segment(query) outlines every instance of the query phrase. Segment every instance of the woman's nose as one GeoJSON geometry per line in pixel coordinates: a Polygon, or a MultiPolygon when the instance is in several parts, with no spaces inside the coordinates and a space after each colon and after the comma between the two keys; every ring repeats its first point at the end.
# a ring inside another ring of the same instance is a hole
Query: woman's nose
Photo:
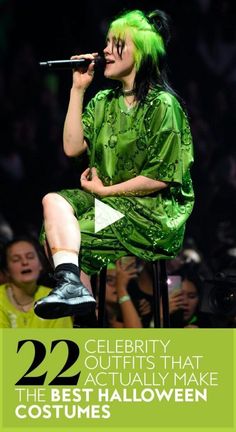
{"type": "Polygon", "coordinates": [[[103,51],[105,55],[106,54],[110,54],[111,52],[111,44],[107,44],[103,51]]]}
{"type": "Polygon", "coordinates": [[[27,265],[28,263],[28,259],[25,257],[23,257],[21,261],[22,265],[27,265]]]}

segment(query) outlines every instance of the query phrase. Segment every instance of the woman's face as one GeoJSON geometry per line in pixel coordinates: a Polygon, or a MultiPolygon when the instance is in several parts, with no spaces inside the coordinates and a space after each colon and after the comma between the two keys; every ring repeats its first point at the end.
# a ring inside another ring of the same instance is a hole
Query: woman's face
{"type": "Polygon", "coordinates": [[[7,252],[7,271],[11,281],[16,284],[22,284],[36,282],[42,269],[42,266],[37,253],[34,247],[30,242],[24,241],[20,241],[10,246],[7,252]]]}
{"type": "Polygon", "coordinates": [[[126,37],[123,45],[121,40],[117,40],[111,32],[109,32],[107,40],[107,44],[104,50],[104,54],[106,59],[106,65],[104,73],[105,77],[122,81],[124,81],[128,78],[134,80],[136,72],[135,68],[134,53],[134,45],[130,36],[128,34],[126,37]]]}
{"type": "Polygon", "coordinates": [[[194,283],[188,280],[182,280],[181,290],[183,294],[183,315],[184,321],[188,321],[194,314],[197,308],[197,307],[199,300],[197,289],[194,284],[194,283]]]}

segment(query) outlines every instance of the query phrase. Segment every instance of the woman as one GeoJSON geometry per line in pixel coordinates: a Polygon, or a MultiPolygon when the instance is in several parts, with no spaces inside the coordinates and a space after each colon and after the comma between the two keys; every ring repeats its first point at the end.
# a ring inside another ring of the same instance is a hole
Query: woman
{"type": "Polygon", "coordinates": [[[49,288],[38,284],[38,280],[43,268],[42,258],[40,254],[40,247],[35,240],[27,237],[20,237],[12,240],[5,246],[2,255],[2,261],[1,265],[6,277],[6,282],[0,286],[0,328],[53,328],[57,327],[63,328],[67,327],[72,328],[72,321],[70,317],[56,320],[44,320],[35,316],[33,306],[35,301],[50,292],[49,288]]]}
{"type": "Polygon", "coordinates": [[[119,259],[114,266],[114,264],[109,264],[107,269],[106,288],[106,298],[105,296],[106,307],[107,327],[116,328],[143,328],[140,317],[128,292],[127,287],[130,280],[137,277],[137,269],[135,265],[135,261],[123,263],[119,259]]]}
{"type": "Polygon", "coordinates": [[[165,60],[166,46],[169,37],[167,17],[162,11],[156,11],[146,16],[142,11],[132,11],[123,14],[111,23],[104,52],[106,63],[104,73],[105,77],[119,82],[116,88],[98,92],[82,113],[84,93],[93,80],[96,53],[71,57],[75,59],[84,57],[92,60],[87,70],[74,70],[68,109],[64,126],[64,149],[67,156],[76,157],[87,150],[90,158],[90,167],[84,171],[81,177],[81,186],[83,190],[64,190],[58,193],[49,193],[43,198],[45,235],[53,261],[58,284],[52,294],[36,303],[35,312],[40,316],[46,318],[68,315],[75,313],[86,315],[95,309],[95,301],[89,289],[89,275],[99,271],[103,266],[126,255],[134,255],[148,261],[175,256],[181,247],[186,222],[192,210],[194,198],[190,173],[190,167],[193,159],[191,134],[186,116],[177,98],[166,81],[165,60]],[[98,232],[94,233],[95,197],[104,203],[124,214],[123,218],[98,232]],[[78,255],[80,260],[81,276],[78,267],[78,255]]]}
{"type": "Polygon", "coordinates": [[[187,327],[199,327],[198,321],[198,317],[199,297],[199,292],[197,284],[192,281],[191,279],[185,278],[182,282],[181,289],[183,297],[182,309],[183,311],[183,320],[186,328],[187,327]]]}
{"type": "Polygon", "coordinates": [[[169,305],[170,321],[171,327],[197,328],[199,327],[208,328],[213,326],[210,317],[210,315],[201,311],[201,307],[204,285],[200,270],[199,263],[186,263],[179,269],[179,273],[177,277],[180,281],[179,287],[177,287],[171,292],[169,292],[169,305]]]}

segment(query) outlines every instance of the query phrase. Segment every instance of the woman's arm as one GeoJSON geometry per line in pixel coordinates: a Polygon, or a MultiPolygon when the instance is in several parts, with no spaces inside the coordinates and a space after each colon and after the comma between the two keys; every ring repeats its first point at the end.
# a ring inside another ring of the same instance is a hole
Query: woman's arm
{"type": "Polygon", "coordinates": [[[140,175],[139,176],[121,183],[110,186],[103,187],[105,189],[102,193],[102,197],[114,195],[139,196],[144,196],[152,193],[158,191],[167,187],[167,183],[160,181],[154,180],[144,176],[140,175]]]}
{"type": "Polygon", "coordinates": [[[129,264],[128,264],[122,268],[120,261],[117,261],[116,266],[116,289],[122,315],[123,323],[125,328],[142,328],[142,323],[137,311],[132,301],[132,300],[128,294],[127,288],[129,280],[137,275],[137,271],[136,267],[129,268],[129,264]]]}
{"type": "Polygon", "coordinates": [[[82,120],[82,114],[84,94],[84,90],[79,89],[72,87],[70,94],[70,99],[68,108],[65,120],[63,134],[63,145],[65,154],[70,157],[77,156],[84,152],[87,147],[86,141],[84,140],[84,136],[82,120]]]}
{"type": "Polygon", "coordinates": [[[102,197],[112,196],[110,195],[119,196],[123,195],[130,196],[144,196],[163,189],[169,185],[164,182],[156,180],[140,175],[134,178],[121,183],[109,186],[104,186],[102,182],[97,175],[97,172],[95,168],[92,168],[92,170],[86,169],[81,176],[81,185],[83,189],[89,192],[94,193],[102,197]],[[89,177],[91,171],[91,180],[89,177]]]}
{"type": "MultiPolygon", "coordinates": [[[[67,112],[64,124],[63,137],[63,143],[64,151],[66,155],[72,157],[77,156],[84,152],[87,148],[87,144],[84,138],[84,134],[82,121],[82,117],[84,94],[86,90],[91,83],[93,79],[94,73],[94,64],[93,61],[85,72],[84,69],[78,70],[77,69],[73,71],[73,82],[72,87],[70,93],[70,98],[67,112]]],[[[71,59],[87,58],[92,60],[96,57],[97,53],[89,54],[71,57],[71,59]]]]}

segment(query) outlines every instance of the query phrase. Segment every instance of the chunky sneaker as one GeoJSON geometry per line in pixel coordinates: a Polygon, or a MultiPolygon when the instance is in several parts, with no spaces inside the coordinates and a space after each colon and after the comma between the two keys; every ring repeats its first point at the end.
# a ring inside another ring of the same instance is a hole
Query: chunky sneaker
{"type": "Polygon", "coordinates": [[[35,315],[45,319],[54,319],[77,314],[81,316],[85,316],[95,311],[96,303],[94,298],[80,280],[79,276],[70,271],[60,270],[54,276],[57,281],[57,285],[48,296],[42,298],[35,303],[34,308],[35,315]]]}

